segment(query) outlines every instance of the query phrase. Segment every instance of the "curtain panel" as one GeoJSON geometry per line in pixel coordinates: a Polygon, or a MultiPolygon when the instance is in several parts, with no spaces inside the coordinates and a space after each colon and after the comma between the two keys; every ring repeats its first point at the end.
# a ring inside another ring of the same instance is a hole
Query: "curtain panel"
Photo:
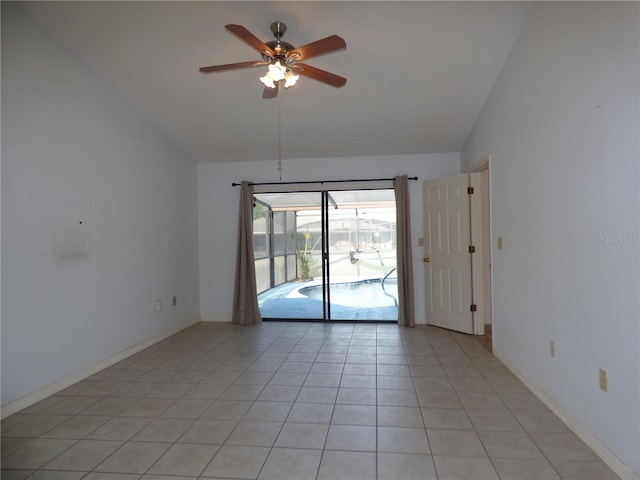
{"type": "Polygon", "coordinates": [[[394,188],[396,200],[397,257],[398,293],[398,325],[415,327],[414,294],[411,237],[409,197],[408,186],[408,179],[407,175],[394,177],[394,188]]]}
{"type": "Polygon", "coordinates": [[[232,323],[241,325],[248,324],[254,324],[262,321],[257,300],[257,294],[253,245],[253,186],[247,181],[242,181],[240,192],[239,218],[238,231],[238,245],[236,261],[235,281],[232,323]]]}

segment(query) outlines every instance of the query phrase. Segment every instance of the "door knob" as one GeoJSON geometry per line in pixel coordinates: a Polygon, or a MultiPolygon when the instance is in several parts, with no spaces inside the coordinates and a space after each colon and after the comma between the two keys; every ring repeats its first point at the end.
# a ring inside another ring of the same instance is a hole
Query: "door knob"
{"type": "Polygon", "coordinates": [[[423,260],[424,263],[429,263],[430,261],[429,257],[424,257],[423,260]]]}

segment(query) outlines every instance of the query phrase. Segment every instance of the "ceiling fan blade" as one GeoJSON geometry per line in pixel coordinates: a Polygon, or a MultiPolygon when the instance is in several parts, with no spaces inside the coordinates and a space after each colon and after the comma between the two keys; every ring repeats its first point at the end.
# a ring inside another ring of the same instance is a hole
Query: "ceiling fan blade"
{"type": "Polygon", "coordinates": [[[263,42],[255,36],[244,27],[239,25],[229,24],[225,26],[226,29],[248,44],[260,53],[267,56],[272,58],[275,57],[275,52],[263,42]]]}
{"type": "Polygon", "coordinates": [[[261,66],[268,65],[268,62],[256,61],[247,61],[243,62],[228,64],[214,66],[200,67],[199,71],[202,73],[212,73],[221,71],[234,70],[239,69],[256,67],[261,66]]]}
{"type": "Polygon", "coordinates": [[[280,82],[275,82],[275,88],[270,88],[266,86],[264,87],[263,94],[263,98],[266,99],[275,98],[278,96],[280,87],[280,82]]]}
{"type": "Polygon", "coordinates": [[[336,35],[332,35],[323,39],[295,48],[288,53],[287,57],[297,61],[318,56],[346,48],[346,42],[340,37],[336,35]]]}
{"type": "Polygon", "coordinates": [[[308,65],[299,63],[292,66],[292,68],[296,73],[330,85],[337,88],[344,86],[348,82],[346,78],[334,74],[308,65]]]}

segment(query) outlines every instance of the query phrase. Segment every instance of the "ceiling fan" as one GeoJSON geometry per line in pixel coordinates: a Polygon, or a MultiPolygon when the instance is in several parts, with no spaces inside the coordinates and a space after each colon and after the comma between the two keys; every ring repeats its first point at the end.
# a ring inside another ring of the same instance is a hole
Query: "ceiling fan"
{"type": "Polygon", "coordinates": [[[264,66],[268,66],[268,71],[264,77],[260,77],[260,81],[264,84],[263,98],[276,98],[282,84],[286,88],[295,85],[300,75],[305,76],[337,88],[341,87],[346,84],[347,79],[326,71],[298,62],[311,58],[347,48],[346,43],[340,36],[333,35],[296,48],[292,44],[280,40],[288,27],[283,23],[278,21],[271,24],[271,30],[277,40],[264,43],[242,26],[230,24],[225,26],[227,30],[245,42],[261,54],[262,60],[203,67],[199,69],[201,73],[208,73],[264,66]]]}

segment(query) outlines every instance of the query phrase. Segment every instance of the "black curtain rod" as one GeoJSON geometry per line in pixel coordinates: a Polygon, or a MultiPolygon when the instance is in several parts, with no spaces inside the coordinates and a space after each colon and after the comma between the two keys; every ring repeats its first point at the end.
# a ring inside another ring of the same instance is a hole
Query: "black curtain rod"
{"type": "MultiPolygon", "coordinates": [[[[308,184],[315,184],[336,183],[359,182],[371,182],[388,181],[392,181],[396,178],[386,178],[382,179],[368,179],[350,180],[310,181],[286,182],[268,182],[254,183],[250,182],[249,185],[285,185],[308,184]]],[[[408,177],[408,180],[418,180],[417,176],[413,177],[408,177]]],[[[239,186],[242,184],[233,182],[232,186],[239,186]]]]}

